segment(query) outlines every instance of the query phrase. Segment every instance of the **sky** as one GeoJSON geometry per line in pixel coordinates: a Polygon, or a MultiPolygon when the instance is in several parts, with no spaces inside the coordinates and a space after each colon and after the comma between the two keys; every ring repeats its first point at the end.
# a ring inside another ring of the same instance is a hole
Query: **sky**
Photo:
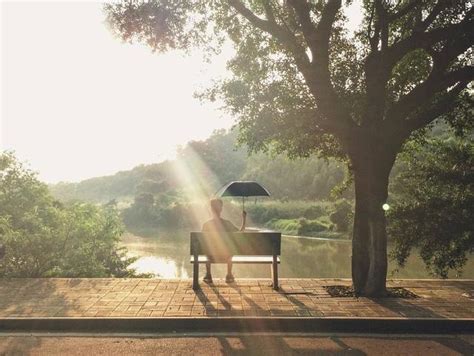
{"type": "Polygon", "coordinates": [[[176,147],[192,139],[206,139],[215,129],[232,127],[232,119],[219,110],[217,105],[202,103],[192,95],[200,87],[206,87],[210,78],[225,74],[225,54],[213,60],[212,64],[203,63],[199,54],[185,56],[175,53],[154,55],[147,46],[126,44],[113,37],[104,24],[103,4],[90,2],[2,2],[1,35],[1,77],[2,85],[1,108],[1,148],[13,150],[20,159],[29,162],[30,167],[39,173],[39,178],[47,182],[77,181],[90,177],[110,174],[136,166],[173,158],[176,147]]]}
{"type": "MultiPolygon", "coordinates": [[[[174,158],[176,147],[192,140],[206,139],[217,128],[231,128],[234,120],[219,110],[219,105],[192,98],[197,89],[209,86],[210,80],[226,75],[225,62],[233,53],[229,49],[206,64],[198,52],[188,56],[176,53],[156,54],[144,45],[123,43],[112,35],[105,25],[102,3],[86,1],[21,2],[0,0],[1,22],[1,91],[0,150],[11,150],[46,182],[77,181],[92,177],[112,174],[142,164],[148,164],[174,158]]],[[[353,17],[357,22],[357,13],[353,17]]]]}

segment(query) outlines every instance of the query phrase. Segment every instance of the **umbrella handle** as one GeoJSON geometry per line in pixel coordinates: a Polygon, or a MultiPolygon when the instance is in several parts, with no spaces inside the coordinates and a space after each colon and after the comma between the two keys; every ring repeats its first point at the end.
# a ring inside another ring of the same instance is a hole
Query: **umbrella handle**
{"type": "Polygon", "coordinates": [[[245,211],[245,198],[243,195],[242,200],[242,211],[245,211]]]}

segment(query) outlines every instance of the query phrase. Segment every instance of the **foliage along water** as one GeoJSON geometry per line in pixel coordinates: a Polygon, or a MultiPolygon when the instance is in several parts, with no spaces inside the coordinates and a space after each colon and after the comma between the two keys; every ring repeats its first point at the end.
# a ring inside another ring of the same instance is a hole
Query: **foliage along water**
{"type": "MultiPolygon", "coordinates": [[[[313,238],[303,238],[282,236],[282,250],[280,270],[280,278],[351,278],[350,264],[351,248],[351,240],[333,240],[313,238]]],[[[142,273],[153,273],[156,277],[169,278],[190,278],[192,271],[189,261],[189,231],[177,230],[143,230],[141,231],[127,232],[123,237],[122,242],[128,249],[129,255],[140,258],[131,267],[142,273]]],[[[396,271],[394,262],[390,261],[388,278],[434,278],[426,269],[421,259],[414,252],[410,257],[405,268],[396,271]]],[[[248,278],[261,278],[270,277],[270,267],[266,265],[235,265],[234,270],[235,277],[248,278]]],[[[451,273],[450,278],[474,278],[474,257],[470,256],[460,277],[451,273]]],[[[225,277],[225,265],[213,265],[213,276],[218,277],[225,277]]]]}

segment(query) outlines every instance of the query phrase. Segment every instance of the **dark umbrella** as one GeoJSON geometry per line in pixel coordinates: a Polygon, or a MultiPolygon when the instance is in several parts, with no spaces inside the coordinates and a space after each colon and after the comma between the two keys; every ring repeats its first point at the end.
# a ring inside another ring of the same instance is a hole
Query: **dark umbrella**
{"type": "Polygon", "coordinates": [[[258,183],[254,181],[234,181],[227,184],[221,188],[217,191],[216,195],[221,197],[228,196],[238,196],[242,197],[243,211],[245,204],[245,198],[251,196],[270,196],[268,190],[258,183]]]}

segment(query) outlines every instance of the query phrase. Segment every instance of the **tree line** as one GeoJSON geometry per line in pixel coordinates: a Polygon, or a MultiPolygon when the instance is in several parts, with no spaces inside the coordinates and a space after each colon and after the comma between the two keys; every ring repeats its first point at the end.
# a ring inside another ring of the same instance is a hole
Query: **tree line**
{"type": "Polygon", "coordinates": [[[237,134],[233,131],[217,130],[206,140],[190,142],[178,149],[177,159],[148,165],[140,165],[128,171],[123,171],[111,176],[92,178],[76,183],[62,183],[50,185],[51,191],[56,198],[63,201],[81,200],[100,203],[105,203],[115,199],[127,201],[143,193],[157,195],[179,191],[183,186],[178,184],[176,175],[178,160],[186,164],[200,180],[194,184],[206,184],[206,191],[215,192],[222,185],[233,180],[256,180],[266,186],[274,199],[305,200],[324,200],[330,197],[332,189],[344,180],[345,167],[334,160],[328,160],[315,157],[293,160],[282,154],[271,156],[261,153],[249,156],[246,147],[237,147],[237,134]]]}

